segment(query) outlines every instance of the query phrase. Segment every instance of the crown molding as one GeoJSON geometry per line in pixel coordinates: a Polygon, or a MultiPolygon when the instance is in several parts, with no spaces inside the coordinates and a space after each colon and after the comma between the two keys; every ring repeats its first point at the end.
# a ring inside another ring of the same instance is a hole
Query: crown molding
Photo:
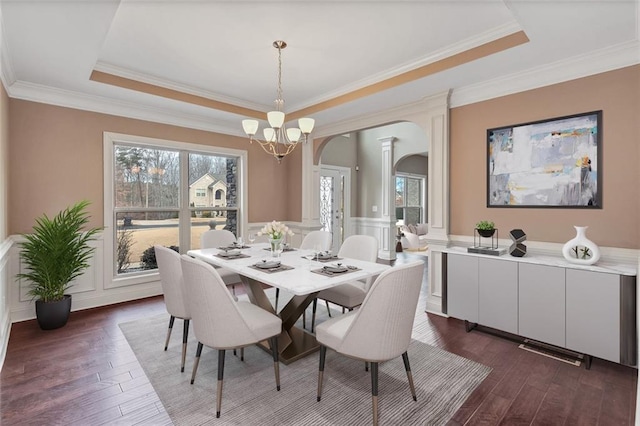
{"type": "Polygon", "coordinates": [[[538,88],[622,68],[640,63],[640,40],[633,40],[611,47],[607,47],[594,52],[577,56],[550,64],[529,69],[525,71],[489,80],[484,82],[455,89],[452,93],[450,107],[457,107],[538,88]]]}
{"type": "Polygon", "coordinates": [[[267,112],[274,108],[272,105],[265,105],[242,100],[235,98],[226,96],[190,86],[173,82],[169,80],[163,79],[103,62],[98,61],[93,70],[137,81],[201,97],[207,98],[212,100],[231,104],[237,106],[267,112]]]}
{"type": "Polygon", "coordinates": [[[159,123],[235,136],[245,136],[240,129],[230,127],[227,123],[201,116],[176,112],[175,110],[168,110],[143,106],[134,103],[114,100],[98,96],[85,94],[22,81],[18,81],[10,86],[10,97],[18,99],[70,108],[159,123]]]}
{"type": "Polygon", "coordinates": [[[359,116],[319,127],[315,129],[312,135],[314,139],[322,138],[351,132],[373,127],[384,125],[399,121],[407,121],[412,117],[422,117],[426,116],[428,106],[424,99],[418,101],[368,114],[359,116]]]}
{"type": "MultiPolygon", "coordinates": [[[[245,137],[244,133],[237,127],[225,122],[197,115],[180,113],[173,109],[164,109],[142,106],[131,102],[117,101],[108,98],[80,93],[22,81],[13,81],[13,74],[10,64],[4,38],[0,42],[0,76],[9,96],[13,98],[77,109],[207,131],[229,135],[245,137]]],[[[455,89],[451,94],[449,107],[456,107],[537,88],[633,65],[640,64],[640,40],[634,40],[587,54],[517,73],[476,84],[455,89]]],[[[417,124],[427,109],[432,95],[421,100],[392,108],[317,127],[313,134],[313,138],[321,138],[386,124],[396,121],[406,121],[415,116],[417,124]]]]}
{"type": "Polygon", "coordinates": [[[296,111],[311,107],[320,103],[328,101],[363,88],[398,76],[402,74],[422,67],[445,59],[518,32],[523,30],[517,22],[514,21],[492,29],[473,37],[466,39],[442,49],[436,51],[429,55],[414,61],[406,63],[388,70],[344,86],[333,91],[325,93],[321,96],[307,100],[303,103],[288,106],[291,111],[296,111]]]}

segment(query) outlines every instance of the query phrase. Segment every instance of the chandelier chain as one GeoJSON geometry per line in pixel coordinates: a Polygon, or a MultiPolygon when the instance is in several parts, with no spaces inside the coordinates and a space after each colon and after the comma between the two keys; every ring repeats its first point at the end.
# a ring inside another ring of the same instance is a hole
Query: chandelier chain
{"type": "Polygon", "coordinates": [[[284,103],[283,99],[282,82],[282,47],[278,45],[278,86],[277,93],[276,106],[278,111],[282,111],[283,103],[284,103]]]}

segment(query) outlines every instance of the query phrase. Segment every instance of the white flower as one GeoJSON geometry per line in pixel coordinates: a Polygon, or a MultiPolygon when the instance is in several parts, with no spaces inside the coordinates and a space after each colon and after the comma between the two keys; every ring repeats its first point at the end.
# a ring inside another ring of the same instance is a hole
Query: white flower
{"type": "Polygon", "coordinates": [[[258,236],[265,235],[272,239],[281,239],[286,235],[293,236],[294,234],[287,226],[281,223],[274,220],[270,223],[266,224],[258,233],[258,236]]]}

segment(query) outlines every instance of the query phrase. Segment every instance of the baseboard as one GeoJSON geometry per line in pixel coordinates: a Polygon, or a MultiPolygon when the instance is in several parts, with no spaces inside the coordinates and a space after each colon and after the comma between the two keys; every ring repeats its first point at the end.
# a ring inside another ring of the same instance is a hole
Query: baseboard
{"type": "Polygon", "coordinates": [[[10,334],[11,326],[11,322],[7,311],[0,322],[0,372],[3,366],[7,351],[10,334]]]}
{"type": "MultiPolygon", "coordinates": [[[[119,291],[90,297],[80,298],[81,294],[74,295],[72,302],[72,312],[120,303],[160,295],[162,294],[162,289],[159,283],[150,287],[139,289],[135,288],[127,291],[119,291]]],[[[11,323],[15,323],[33,319],[35,319],[35,303],[30,303],[27,308],[19,309],[11,312],[11,323]]]]}

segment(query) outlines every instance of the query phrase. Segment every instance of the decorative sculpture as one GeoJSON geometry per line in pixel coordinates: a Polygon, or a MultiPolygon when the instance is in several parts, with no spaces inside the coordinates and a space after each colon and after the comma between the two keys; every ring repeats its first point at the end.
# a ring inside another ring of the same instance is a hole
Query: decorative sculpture
{"type": "Polygon", "coordinates": [[[523,243],[526,239],[526,235],[522,229],[514,229],[509,232],[510,237],[513,242],[509,249],[510,254],[515,257],[523,257],[526,253],[527,248],[523,243]]]}

